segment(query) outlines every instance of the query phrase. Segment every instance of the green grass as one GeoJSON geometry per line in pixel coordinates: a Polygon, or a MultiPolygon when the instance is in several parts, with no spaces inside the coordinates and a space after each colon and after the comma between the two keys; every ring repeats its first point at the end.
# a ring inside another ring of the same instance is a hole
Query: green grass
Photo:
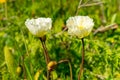
{"type": "MultiPolygon", "coordinates": [[[[27,18],[49,17],[51,17],[53,21],[53,26],[51,32],[47,34],[47,37],[46,44],[51,60],[56,61],[58,61],[62,59],[68,59],[71,61],[73,73],[73,80],[77,80],[77,78],[79,70],[79,66],[81,62],[81,50],[82,46],[81,44],[81,40],[76,38],[72,38],[68,35],[66,31],[62,34],[58,36],[55,37],[56,34],[62,31],[63,26],[65,26],[66,21],[69,17],[74,16],[75,16],[76,12],[79,2],[79,0],[34,0],[34,2],[31,1],[33,0],[8,0],[7,3],[7,18],[5,12],[6,11],[5,4],[0,4],[0,80],[12,80],[12,77],[5,62],[4,54],[4,50],[5,44],[13,49],[13,54],[14,58],[17,63],[17,66],[22,65],[23,69],[23,72],[21,76],[17,76],[16,80],[25,78],[25,77],[29,80],[34,80],[34,76],[36,72],[40,70],[41,71],[39,75],[39,80],[44,80],[46,75],[46,65],[43,53],[43,49],[41,44],[38,38],[34,36],[29,32],[24,23],[27,18]],[[24,60],[23,62],[23,58],[24,56],[24,60]]],[[[82,77],[82,80],[119,80],[120,76],[120,42],[120,36],[119,38],[120,32],[119,26],[120,24],[120,1],[118,0],[89,0],[89,3],[93,3],[96,1],[102,1],[103,3],[102,5],[98,5],[86,7],[81,7],[78,11],[78,15],[87,15],[94,19],[95,24],[93,32],[87,37],[85,39],[85,54],[84,73],[82,77]],[[93,34],[95,29],[99,28],[101,26],[105,26],[113,24],[114,23],[116,23],[119,27],[115,30],[109,30],[101,33],[97,33],[96,35],[93,34]]],[[[54,80],[70,80],[70,75],[69,66],[67,63],[63,63],[57,66],[56,66],[54,70],[51,75],[52,75],[54,80]]],[[[88,0],[83,0],[82,4],[83,3],[87,1],[88,0]]]]}

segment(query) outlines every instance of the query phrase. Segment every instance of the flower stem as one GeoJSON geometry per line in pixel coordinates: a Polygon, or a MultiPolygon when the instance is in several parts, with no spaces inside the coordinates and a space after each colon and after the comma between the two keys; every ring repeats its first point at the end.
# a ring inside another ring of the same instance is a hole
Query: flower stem
{"type": "MultiPolygon", "coordinates": [[[[47,49],[45,44],[45,40],[42,39],[44,38],[40,38],[40,40],[42,44],[43,50],[44,48],[44,54],[46,63],[48,66],[48,64],[50,61],[50,57],[49,57],[47,49]]],[[[47,80],[50,80],[50,72],[47,68],[47,80]]],[[[46,67],[47,67],[47,66],[46,65],[46,67]]]]}
{"type": "Polygon", "coordinates": [[[84,47],[84,39],[82,37],[81,41],[82,39],[82,62],[80,66],[80,70],[78,76],[78,80],[82,79],[81,78],[81,75],[83,71],[84,65],[84,56],[85,52],[84,47]]]}
{"type": "Polygon", "coordinates": [[[60,60],[58,63],[58,64],[66,62],[68,62],[70,70],[70,80],[74,80],[71,78],[73,78],[72,71],[72,66],[69,60],[67,59],[63,59],[65,60],[60,60]]]}

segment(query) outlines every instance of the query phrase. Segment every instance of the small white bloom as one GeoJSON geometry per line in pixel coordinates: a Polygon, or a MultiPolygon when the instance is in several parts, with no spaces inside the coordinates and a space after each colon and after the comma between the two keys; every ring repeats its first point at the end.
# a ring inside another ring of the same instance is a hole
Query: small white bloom
{"type": "Polygon", "coordinates": [[[91,17],[85,16],[74,16],[76,17],[71,17],[67,20],[66,25],[68,28],[68,33],[73,36],[77,36],[77,37],[81,38],[85,37],[89,35],[94,25],[93,19],[89,18],[91,17]]]}
{"type": "Polygon", "coordinates": [[[48,32],[51,28],[52,26],[52,22],[51,18],[38,18],[36,19],[27,19],[25,22],[25,24],[29,31],[34,35],[38,37],[41,37],[45,35],[47,31],[48,32]]]}

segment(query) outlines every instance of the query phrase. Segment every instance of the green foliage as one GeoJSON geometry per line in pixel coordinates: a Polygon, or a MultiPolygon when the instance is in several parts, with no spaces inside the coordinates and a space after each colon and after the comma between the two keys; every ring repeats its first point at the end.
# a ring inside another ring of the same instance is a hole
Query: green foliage
{"type": "Polygon", "coordinates": [[[4,52],[5,60],[8,70],[8,72],[12,75],[10,75],[12,79],[16,79],[16,74],[15,76],[16,72],[16,64],[15,59],[13,54],[12,49],[7,46],[4,47],[4,52]]]}
{"type": "MultiPolygon", "coordinates": [[[[66,20],[71,16],[75,15],[79,0],[34,0],[34,2],[31,1],[33,0],[8,0],[7,3],[7,19],[5,16],[5,10],[4,4],[0,4],[0,80],[13,80],[11,74],[15,75],[16,68],[11,66],[14,66],[14,62],[11,58],[15,60],[16,66],[22,65],[23,70],[23,74],[21,76],[17,76],[15,77],[19,80],[20,79],[27,78],[27,80],[33,80],[36,74],[39,80],[43,80],[46,79],[46,65],[44,57],[43,50],[42,46],[38,38],[34,37],[26,28],[24,23],[27,18],[49,17],[53,18],[53,27],[51,32],[47,34],[47,36],[46,45],[50,56],[52,61],[58,61],[62,59],[68,59],[71,61],[73,73],[73,80],[77,80],[77,78],[81,61],[81,48],[82,48],[81,44],[81,40],[74,37],[70,37],[67,33],[66,31],[60,34],[59,33],[65,25],[66,20]],[[8,54],[8,49],[3,50],[5,46],[7,46],[11,47],[15,51],[11,54],[8,54]],[[11,57],[9,60],[9,56],[11,56],[11,57]],[[40,72],[37,74],[35,73],[40,72]],[[8,62],[11,61],[13,62],[8,62]]],[[[120,33],[120,29],[118,28],[115,30],[109,30],[105,32],[101,33],[97,33],[95,36],[92,32],[88,37],[85,38],[85,54],[84,73],[82,77],[82,80],[119,80],[120,76],[120,46],[120,36],[119,38],[120,33]]],[[[78,12],[78,15],[87,15],[94,19],[95,23],[94,30],[101,26],[101,25],[105,26],[113,23],[117,23],[119,27],[120,23],[120,1],[118,0],[98,0],[96,1],[104,1],[103,5],[99,5],[87,7],[81,7],[78,12]]],[[[64,63],[57,65],[51,74],[53,80],[70,80],[70,72],[69,67],[67,63],[64,63]]],[[[88,1],[90,4],[97,0],[94,0],[83,0],[83,3],[88,1]]]]}

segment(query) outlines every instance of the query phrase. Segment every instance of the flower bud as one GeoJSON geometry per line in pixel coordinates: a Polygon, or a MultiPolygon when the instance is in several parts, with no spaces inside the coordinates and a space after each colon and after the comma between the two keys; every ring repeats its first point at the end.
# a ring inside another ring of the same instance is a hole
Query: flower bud
{"type": "Polygon", "coordinates": [[[53,70],[53,69],[57,64],[57,62],[55,61],[50,61],[47,66],[47,67],[49,71],[53,70]]]}
{"type": "Polygon", "coordinates": [[[34,78],[34,80],[39,80],[40,75],[42,71],[43,70],[39,70],[35,73],[34,78]]]}
{"type": "Polygon", "coordinates": [[[18,76],[22,76],[23,70],[22,66],[20,65],[19,65],[16,70],[16,72],[18,76]]]}

